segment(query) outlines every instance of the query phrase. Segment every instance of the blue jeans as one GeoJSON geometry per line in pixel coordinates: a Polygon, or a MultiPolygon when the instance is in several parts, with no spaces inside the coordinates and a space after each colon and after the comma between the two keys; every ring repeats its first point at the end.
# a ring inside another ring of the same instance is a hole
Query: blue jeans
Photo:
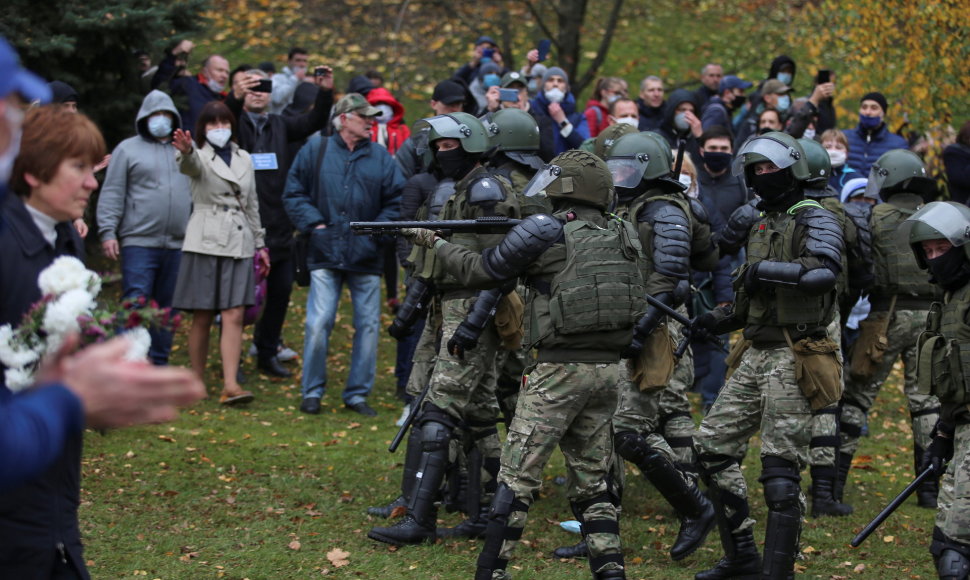
{"type": "Polygon", "coordinates": [[[350,370],[342,397],[345,404],[350,405],[365,401],[373,386],[376,374],[377,350],[380,322],[380,275],[355,273],[341,270],[318,269],[311,271],[311,284],[307,302],[302,383],[302,397],[323,397],[327,379],[327,363],[329,338],[333,329],[341,292],[344,284],[349,288],[353,307],[353,323],[354,331],[350,370]]]}
{"type": "MultiPolygon", "coordinates": [[[[156,301],[160,307],[171,307],[182,253],[181,250],[131,246],[122,246],[121,251],[121,262],[123,293],[125,298],[130,298],[143,296],[156,301]]],[[[172,345],[173,336],[171,331],[151,327],[149,331],[151,338],[149,357],[153,364],[160,365],[167,364],[172,345]]]]}

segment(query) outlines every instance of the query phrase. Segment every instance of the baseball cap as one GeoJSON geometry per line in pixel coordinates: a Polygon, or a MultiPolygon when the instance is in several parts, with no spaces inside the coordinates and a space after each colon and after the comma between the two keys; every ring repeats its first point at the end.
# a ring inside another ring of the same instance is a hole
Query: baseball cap
{"type": "Polygon", "coordinates": [[[46,82],[36,75],[21,67],[17,53],[4,38],[0,37],[0,99],[14,93],[18,93],[28,101],[38,101],[45,103],[50,100],[51,92],[46,82]]]}
{"type": "Polygon", "coordinates": [[[778,95],[786,94],[794,90],[777,79],[769,79],[764,84],[762,88],[762,94],[780,94],[778,95]]]}
{"type": "Polygon", "coordinates": [[[500,84],[501,88],[508,88],[514,84],[519,84],[524,87],[528,85],[526,79],[520,72],[512,71],[505,74],[502,78],[500,84]]]}
{"type": "Polygon", "coordinates": [[[381,110],[369,104],[364,96],[358,93],[348,93],[337,102],[334,111],[334,115],[339,115],[353,112],[366,117],[373,117],[382,115],[381,110]]]}
{"type": "Polygon", "coordinates": [[[457,82],[449,80],[445,80],[440,82],[436,85],[432,96],[432,100],[438,101],[449,105],[464,101],[466,97],[465,89],[457,82]]]}
{"type": "Polygon", "coordinates": [[[482,35],[476,40],[475,45],[476,46],[484,43],[488,43],[494,46],[499,46],[492,37],[486,35],[482,35]]]}
{"type": "Polygon", "coordinates": [[[722,93],[727,90],[739,89],[746,90],[752,87],[754,83],[747,81],[745,81],[736,76],[729,75],[722,78],[719,85],[719,92],[722,93]]]}

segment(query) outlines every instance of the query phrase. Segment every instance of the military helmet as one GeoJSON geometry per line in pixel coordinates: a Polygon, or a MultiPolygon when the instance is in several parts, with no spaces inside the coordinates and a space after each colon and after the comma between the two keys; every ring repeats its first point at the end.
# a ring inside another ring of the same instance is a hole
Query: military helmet
{"type": "Polygon", "coordinates": [[[640,132],[623,136],[615,141],[607,159],[607,164],[613,177],[615,187],[619,190],[629,190],[637,188],[642,182],[663,181],[677,186],[678,192],[686,188],[672,175],[673,156],[668,143],[662,136],[651,132],[640,132]]]}
{"type": "Polygon", "coordinates": [[[909,192],[924,195],[936,195],[936,184],[928,175],[924,163],[918,155],[908,150],[902,149],[893,149],[883,154],[871,167],[866,190],[867,197],[878,197],[885,201],[893,194],[903,192],[909,192]]]}
{"type": "Polygon", "coordinates": [[[736,156],[732,166],[733,175],[741,175],[746,173],[748,169],[761,162],[771,162],[781,169],[790,169],[795,180],[804,182],[809,179],[811,175],[806,153],[796,139],[785,133],[777,131],[772,131],[752,138],[743,144],[736,156]]]}
{"type": "Polygon", "coordinates": [[[614,198],[614,190],[611,176],[605,162],[591,153],[578,150],[569,150],[555,157],[537,173],[524,189],[524,195],[528,197],[543,195],[551,199],[559,199],[596,207],[602,210],[608,210],[612,205],[614,198]]]}
{"type": "Polygon", "coordinates": [[[904,221],[897,234],[900,245],[908,244],[915,256],[919,266],[924,269],[928,268],[922,246],[922,241],[945,239],[955,247],[963,247],[969,258],[970,256],[970,207],[956,202],[944,202],[940,201],[926,204],[904,221]]]}
{"type": "Polygon", "coordinates": [[[625,135],[638,132],[637,128],[631,125],[624,123],[618,123],[607,127],[594,139],[593,146],[593,153],[602,159],[607,160],[611,152],[613,146],[619,138],[625,135]]]}
{"type": "Polygon", "coordinates": [[[813,139],[801,138],[798,141],[805,153],[807,159],[809,171],[809,177],[804,182],[809,186],[817,189],[825,187],[832,172],[831,164],[831,160],[827,152],[823,146],[813,139]]]}
{"type": "Polygon", "coordinates": [[[499,151],[538,151],[540,143],[540,134],[538,125],[534,117],[527,112],[516,108],[505,108],[497,111],[491,115],[490,121],[487,126],[491,147],[497,147],[499,151]]]}
{"type": "Polygon", "coordinates": [[[428,142],[433,143],[437,140],[445,138],[458,139],[463,150],[469,153],[482,153],[488,150],[490,146],[487,132],[481,121],[471,114],[460,112],[454,112],[424,119],[415,124],[415,129],[420,130],[429,126],[428,142]]]}

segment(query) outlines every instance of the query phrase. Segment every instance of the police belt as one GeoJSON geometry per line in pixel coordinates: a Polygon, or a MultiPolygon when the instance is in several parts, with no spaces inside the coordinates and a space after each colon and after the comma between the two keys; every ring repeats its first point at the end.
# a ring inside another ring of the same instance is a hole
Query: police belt
{"type": "Polygon", "coordinates": [[[619,351],[614,350],[567,349],[564,348],[538,348],[536,362],[545,363],[615,363],[620,361],[619,351]]]}
{"type": "Polygon", "coordinates": [[[462,289],[447,290],[441,293],[441,300],[461,300],[476,296],[480,292],[476,290],[464,288],[460,288],[462,289]]]}
{"type": "MultiPolygon", "coordinates": [[[[901,294],[896,297],[895,310],[929,310],[931,304],[934,300],[930,298],[907,296],[901,294]]],[[[890,311],[892,304],[892,296],[876,296],[870,295],[869,298],[872,312],[885,311],[890,311]]]]}

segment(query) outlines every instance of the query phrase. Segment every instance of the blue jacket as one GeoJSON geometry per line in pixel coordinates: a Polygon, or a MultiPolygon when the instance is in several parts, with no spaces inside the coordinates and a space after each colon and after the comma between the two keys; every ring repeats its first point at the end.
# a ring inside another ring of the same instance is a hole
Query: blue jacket
{"type": "Polygon", "coordinates": [[[325,137],[328,141],[321,168],[316,165],[323,137],[315,136],[300,150],[289,172],[283,196],[284,209],[297,229],[311,236],[311,246],[308,257],[308,269],[313,270],[322,268],[380,275],[383,270],[383,254],[373,236],[354,236],[349,227],[350,221],[393,221],[399,216],[399,198],[405,180],[398,165],[384,147],[366,140],[359,142],[354,150],[350,151],[340,134],[325,137]],[[322,223],[326,228],[315,228],[322,223]]]}
{"type": "Polygon", "coordinates": [[[536,117],[540,127],[547,126],[552,134],[554,146],[554,151],[556,155],[565,151],[578,148],[590,135],[585,117],[581,112],[577,111],[575,98],[572,93],[567,93],[564,99],[560,104],[570,123],[573,127],[572,132],[566,137],[562,136],[560,127],[554,121],[549,114],[548,109],[550,102],[546,99],[544,94],[540,92],[537,96],[530,101],[530,111],[536,117]],[[551,122],[544,125],[540,119],[543,117],[548,118],[551,122]]]}
{"type": "Polygon", "coordinates": [[[163,83],[168,83],[169,92],[175,100],[181,115],[181,127],[194,135],[196,131],[196,122],[203,107],[209,102],[215,100],[223,100],[227,94],[212,91],[202,80],[201,75],[177,76],[178,70],[175,63],[175,57],[169,52],[160,63],[151,84],[153,89],[160,88],[163,83]]]}
{"type": "Polygon", "coordinates": [[[851,168],[860,173],[860,177],[868,177],[871,166],[882,155],[891,149],[908,149],[908,142],[903,138],[890,132],[884,122],[874,132],[870,133],[858,125],[852,129],[843,131],[848,143],[848,158],[847,163],[851,168]]]}

